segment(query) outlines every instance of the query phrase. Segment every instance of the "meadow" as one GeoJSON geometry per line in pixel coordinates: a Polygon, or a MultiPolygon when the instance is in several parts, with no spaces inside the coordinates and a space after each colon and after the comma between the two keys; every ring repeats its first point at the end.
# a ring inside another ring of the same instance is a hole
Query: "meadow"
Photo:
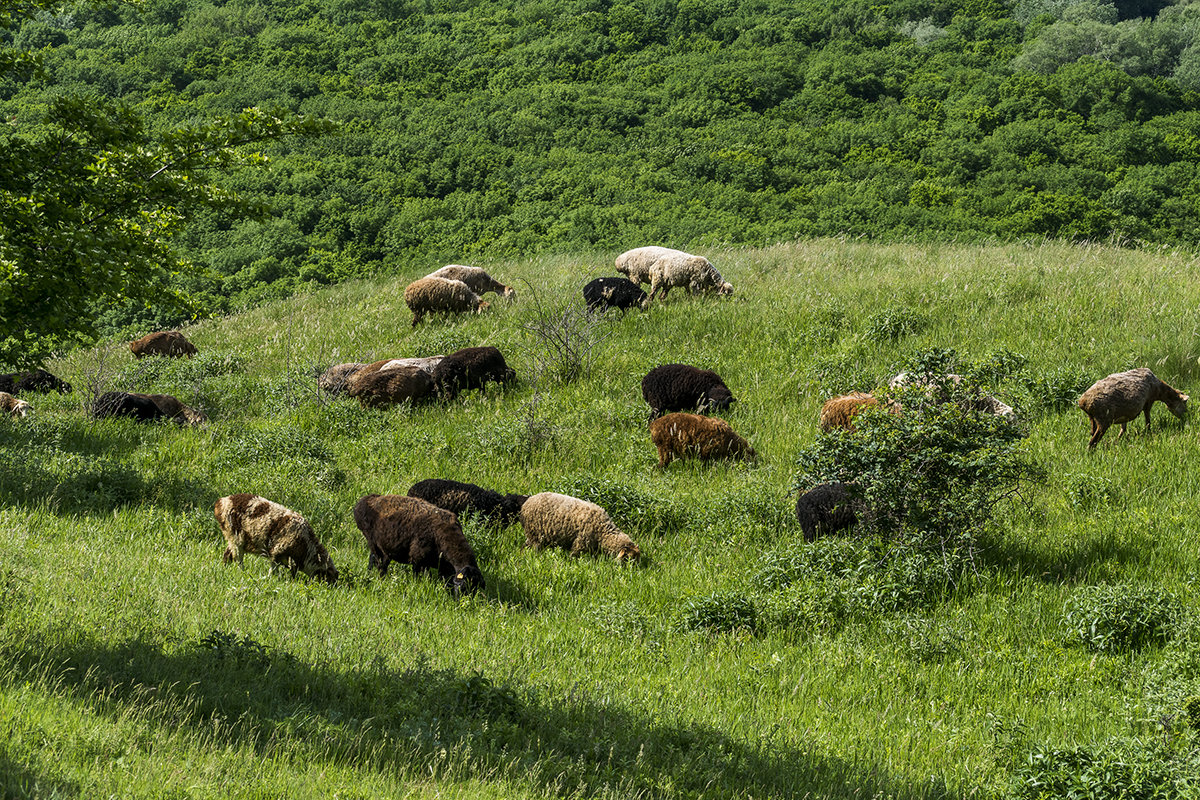
{"type": "Polygon", "coordinates": [[[737,289],[732,299],[674,294],[645,312],[606,315],[584,334],[594,345],[582,377],[564,381],[530,327],[582,304],[578,290],[590,277],[613,274],[611,252],[478,264],[519,291],[517,303],[413,328],[401,296],[406,282],[441,265],[417,265],[408,277],[346,282],[186,328],[201,354],[192,360],[133,360],[122,340],[64,354],[46,367],[75,386],[73,394],[34,397],[31,418],[0,422],[0,797],[329,798],[404,797],[896,798],[1041,797],[1107,768],[1112,797],[1198,797],[1200,742],[1200,489],[1198,433],[1156,406],[1148,435],[1139,420],[1087,452],[1088,424],[1073,399],[1096,378],[1141,365],[1184,392],[1200,390],[1200,289],[1195,255],[1042,242],[979,246],[820,239],[765,248],[703,250],[737,289]],[[881,386],[907,357],[932,347],[1015,365],[992,389],[1020,412],[1024,451],[1046,475],[998,508],[972,559],[952,569],[928,554],[881,560],[885,545],[857,535],[805,544],[793,516],[798,455],[816,441],[819,404],[831,395],[881,386]],[[401,567],[374,577],[350,509],[364,493],[400,493],[429,476],[469,481],[505,492],[556,491],[598,499],[643,550],[638,566],[522,549],[522,531],[463,520],[488,584],[482,594],[459,600],[401,567]],[[724,416],[759,452],[757,462],[657,465],[638,384],[653,365],[679,361],[717,370],[740,401],[724,416]],[[483,344],[499,347],[520,378],[515,386],[467,393],[451,403],[372,410],[318,393],[314,375],[332,363],[427,355],[483,344]],[[212,502],[231,492],[257,492],[307,516],[341,571],[337,586],[270,573],[263,558],[247,557],[244,569],[225,565],[212,502]],[[211,417],[204,430],[89,418],[91,392],[114,388],[172,393],[211,417]],[[1112,613],[1167,620],[1138,646],[1089,647],[1069,620],[1112,613]]]}

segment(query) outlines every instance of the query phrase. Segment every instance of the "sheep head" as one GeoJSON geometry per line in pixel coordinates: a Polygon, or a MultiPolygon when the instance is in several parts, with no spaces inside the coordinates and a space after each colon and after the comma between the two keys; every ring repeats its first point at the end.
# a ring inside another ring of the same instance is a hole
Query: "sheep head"
{"type": "Polygon", "coordinates": [[[472,594],[485,587],[485,580],[480,570],[476,567],[469,565],[458,570],[447,579],[447,587],[454,596],[458,597],[465,593],[472,594]]]}

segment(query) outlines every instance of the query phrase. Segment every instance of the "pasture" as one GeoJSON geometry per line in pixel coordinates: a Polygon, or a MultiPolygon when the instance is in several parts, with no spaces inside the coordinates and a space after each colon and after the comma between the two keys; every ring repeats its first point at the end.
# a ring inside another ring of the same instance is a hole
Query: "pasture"
{"type": "Polygon", "coordinates": [[[612,270],[613,252],[478,265],[518,291],[517,303],[412,327],[403,286],[441,264],[416,265],[407,279],[350,282],[186,328],[200,354],[191,360],[133,359],[123,341],[68,353],[46,367],[75,386],[72,395],[30,395],[31,418],[0,422],[0,795],[7,797],[365,798],[369,797],[926,798],[1037,796],[1035,783],[1065,764],[1116,757],[1183,798],[1195,790],[1200,696],[1200,430],[1155,406],[1148,436],[1139,420],[1087,452],[1088,419],[1073,405],[1080,389],[1109,373],[1145,365],[1181,392],[1200,391],[1200,283],[1193,255],[1047,243],[988,246],[878,244],[829,238],[754,250],[703,251],[736,289],[732,299],[675,293],[647,311],[607,315],[583,334],[592,347],[582,375],[568,382],[539,335],[581,304],[580,286],[612,270]],[[853,538],[804,543],[793,513],[797,455],[814,441],[823,399],[884,384],[905,357],[931,347],[1018,365],[994,387],[1029,429],[1023,447],[1048,476],[999,508],[975,558],[950,570],[926,553],[879,566],[880,544],[853,538]],[[384,580],[367,573],[367,553],[350,511],[364,493],[397,493],[434,476],[471,482],[504,492],[553,491],[596,499],[643,551],[640,565],[521,549],[522,531],[463,520],[488,588],[461,601],[397,564],[384,580]],[[638,383],[653,365],[679,361],[718,371],[740,402],[721,415],[758,451],[757,462],[675,463],[659,471],[638,383]],[[496,345],[519,375],[515,385],[465,393],[451,403],[374,409],[318,393],[314,375],[333,363],[446,353],[471,345],[496,345]],[[337,586],[268,573],[266,560],[247,555],[244,569],[225,565],[212,502],[232,492],[256,492],[306,516],[342,574],[337,586]],[[1165,635],[1140,647],[1086,648],[1068,626],[1068,605],[1098,615],[1140,596],[1175,610],[1165,635]],[[90,390],[171,392],[212,420],[201,430],[88,417],[90,390]],[[1093,586],[1119,587],[1102,602],[1085,593],[1093,586]]]}

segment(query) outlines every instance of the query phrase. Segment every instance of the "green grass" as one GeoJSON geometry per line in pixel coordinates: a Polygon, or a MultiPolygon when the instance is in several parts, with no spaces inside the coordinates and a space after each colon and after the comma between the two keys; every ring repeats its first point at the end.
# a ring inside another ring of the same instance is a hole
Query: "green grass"
{"type": "Polygon", "coordinates": [[[676,294],[647,312],[611,317],[590,374],[571,384],[531,380],[536,346],[520,327],[537,308],[576,298],[587,277],[611,273],[611,253],[485,265],[522,295],[518,304],[411,329],[400,280],[345,284],[188,329],[202,354],[192,361],[133,362],[121,342],[69,354],[49,368],[75,385],[74,395],[34,397],[35,417],[0,426],[0,795],[15,797],[956,797],[1005,795],[1031,751],[1170,739],[1182,757],[1196,757],[1184,703],[1200,690],[1194,617],[1200,561],[1200,441],[1158,406],[1148,436],[1139,422],[1087,453],[1087,418],[1035,388],[1145,365],[1183,392],[1200,385],[1200,290],[1190,256],[1047,244],[986,248],[869,244],[826,239],[760,250],[707,253],[738,290],[731,301],[676,294]],[[818,408],[827,395],[881,385],[906,355],[943,346],[975,360],[1005,349],[1028,357],[1022,375],[995,388],[1023,412],[1027,448],[1049,477],[1000,509],[976,560],[951,588],[916,588],[889,572],[837,573],[809,565],[801,581],[780,590],[760,578],[772,558],[826,566],[870,552],[871,542],[824,541],[805,546],[791,515],[796,454],[815,439],[818,408]],[[465,523],[488,583],[484,594],[461,602],[402,568],[374,579],[350,508],[366,492],[399,493],[425,477],[452,477],[508,492],[563,491],[602,498],[646,556],[639,567],[520,548],[523,532],[465,523]],[[513,389],[468,393],[450,404],[372,411],[317,395],[313,370],[333,363],[444,352],[479,343],[499,346],[522,379],[513,389]],[[726,417],[760,452],[758,463],[657,466],[638,384],[649,367],[677,360],[718,370],[740,401],[726,417]],[[336,587],[269,574],[262,558],[228,568],[210,507],[219,495],[254,491],[304,513],[328,547],[344,579],[336,587]],[[1070,634],[1062,609],[1081,587],[1103,583],[1155,588],[1182,603],[1181,632],[1166,645],[1093,653],[1070,634]],[[88,386],[172,392],[212,417],[204,431],[87,418],[88,386]],[[757,626],[691,629],[688,613],[726,604],[757,611],[757,626]]]}

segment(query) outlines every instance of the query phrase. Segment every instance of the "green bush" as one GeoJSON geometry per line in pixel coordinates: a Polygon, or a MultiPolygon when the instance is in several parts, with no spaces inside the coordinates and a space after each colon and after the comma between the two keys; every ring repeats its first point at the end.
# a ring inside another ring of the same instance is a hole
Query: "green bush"
{"type": "Polygon", "coordinates": [[[677,627],[685,631],[697,631],[706,630],[711,632],[724,633],[740,631],[755,633],[758,626],[758,615],[754,602],[744,594],[733,592],[727,592],[691,599],[685,604],[678,618],[677,627]]]}
{"type": "Polygon", "coordinates": [[[1166,643],[1171,637],[1182,610],[1180,601],[1168,592],[1158,588],[1121,585],[1099,585],[1084,587],[1073,594],[1064,605],[1063,618],[1072,638],[1091,650],[1108,653],[1140,649],[1145,646],[1166,643]]]}
{"type": "Polygon", "coordinates": [[[1036,749],[1014,771],[1008,796],[1017,800],[1050,800],[1054,798],[1085,798],[1092,800],[1189,800],[1196,797],[1196,776],[1200,774],[1200,753],[1176,750],[1160,740],[1147,743],[1128,740],[1114,740],[1092,748],[1066,748],[1044,747],[1036,749]]]}

